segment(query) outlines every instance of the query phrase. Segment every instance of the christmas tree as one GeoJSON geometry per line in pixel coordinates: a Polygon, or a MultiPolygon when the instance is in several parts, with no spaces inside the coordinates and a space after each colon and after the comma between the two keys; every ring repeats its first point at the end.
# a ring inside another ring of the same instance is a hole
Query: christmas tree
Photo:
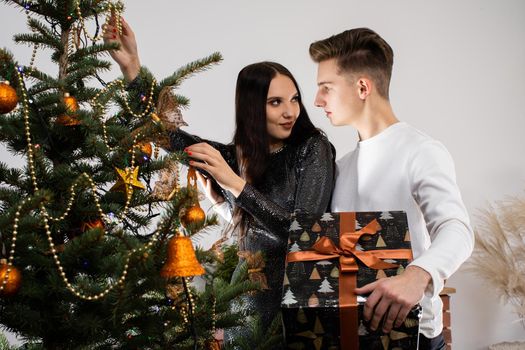
{"type": "Polygon", "coordinates": [[[46,349],[167,348],[183,349],[212,347],[214,330],[237,325],[243,321],[244,311],[233,311],[230,305],[234,299],[258,286],[247,279],[247,268],[238,269],[230,282],[232,267],[236,265],[235,254],[225,254],[219,249],[196,252],[200,262],[210,267],[204,277],[205,285],[199,292],[192,287],[190,277],[206,272],[195,258],[189,236],[217,222],[214,217],[207,218],[199,203],[194,176],[190,170],[186,187],[181,187],[178,180],[179,162],[186,162],[184,154],[159,155],[158,148],[167,144],[167,131],[173,131],[182,123],[180,110],[188,105],[188,99],[173,92],[189,76],[207,69],[221,60],[219,52],[190,63],[158,83],[144,67],[136,84],[118,80],[105,83],[99,73],[110,69],[110,63],[101,57],[110,50],[118,49],[118,45],[104,43],[105,28],[101,23],[104,18],[121,30],[120,19],[123,3],[99,0],[3,0],[7,4],[19,7],[26,13],[30,33],[15,35],[14,42],[33,45],[33,55],[28,65],[21,64],[5,49],[0,49],[0,140],[13,155],[26,157],[28,166],[16,168],[0,162],[0,327],[17,334],[29,347],[46,349]],[[40,70],[34,64],[35,54],[44,51],[59,68],[56,76],[40,70]]]}

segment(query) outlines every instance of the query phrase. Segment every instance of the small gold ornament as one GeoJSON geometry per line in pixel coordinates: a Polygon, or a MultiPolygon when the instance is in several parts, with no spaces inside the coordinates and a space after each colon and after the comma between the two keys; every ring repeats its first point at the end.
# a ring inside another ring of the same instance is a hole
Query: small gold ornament
{"type": "Polygon", "coordinates": [[[270,289],[268,285],[266,276],[263,272],[265,268],[265,261],[261,251],[253,253],[249,251],[239,251],[238,256],[246,261],[248,268],[248,276],[251,282],[259,283],[260,288],[264,290],[270,289]]]}
{"type": "MultiPolygon", "coordinates": [[[[172,131],[176,131],[180,126],[189,126],[183,119],[183,117],[175,95],[172,93],[173,87],[167,86],[160,91],[158,99],[157,108],[158,114],[155,115],[156,118],[161,121],[166,130],[172,131]]],[[[152,113],[152,119],[154,118],[152,113]]]]}
{"type": "Polygon", "coordinates": [[[179,191],[179,171],[177,163],[173,161],[167,160],[166,167],[159,172],[159,180],[155,182],[152,195],[155,198],[164,201],[168,201],[172,199],[175,194],[179,191]]]}
{"type": "MultiPolygon", "coordinates": [[[[76,113],[78,111],[79,107],[78,103],[75,97],[72,96],[68,93],[64,93],[63,101],[69,113],[72,114],[76,113]]],[[[59,116],[56,120],[56,123],[66,126],[75,126],[80,124],[80,122],[75,116],[71,116],[67,114],[59,116]]]]}
{"type": "Polygon", "coordinates": [[[143,155],[145,155],[149,157],[151,157],[153,152],[152,146],[150,142],[144,142],[137,145],[137,147],[143,155]]]}
{"type": "Polygon", "coordinates": [[[175,284],[171,283],[173,284],[168,284],[166,287],[166,296],[171,299],[174,300],[178,300],[184,291],[184,289],[182,283],[178,284],[175,284]]]}
{"type": "Polygon", "coordinates": [[[141,165],[150,159],[152,155],[153,151],[152,144],[149,142],[141,142],[133,147],[136,153],[137,159],[138,164],[142,164],[141,165]]]}
{"type": "Polygon", "coordinates": [[[167,260],[161,270],[160,275],[165,278],[178,277],[187,277],[204,274],[205,271],[198,261],[195,254],[191,240],[189,237],[181,235],[181,234],[177,232],[170,240],[168,244],[167,260]]]}
{"type": "Polygon", "coordinates": [[[0,296],[5,297],[9,297],[15,295],[18,291],[21,285],[22,280],[22,276],[19,270],[15,267],[11,265],[10,267],[7,263],[7,260],[1,258],[0,263],[0,296]],[[10,269],[9,273],[7,276],[7,270],[10,269]],[[8,279],[6,281],[6,274],[8,279]],[[4,281],[6,282],[4,285],[4,281]]]}
{"type": "MultiPolygon", "coordinates": [[[[183,227],[187,228],[191,226],[191,228],[197,228],[203,225],[205,221],[206,217],[205,213],[202,209],[199,204],[198,199],[193,200],[194,203],[188,207],[182,208],[179,213],[180,221],[183,227]]],[[[198,194],[198,190],[197,181],[196,171],[193,167],[189,167],[187,175],[187,186],[188,190],[191,190],[198,194]]]]}
{"type": "Polygon", "coordinates": [[[161,120],[156,113],[152,112],[150,116],[150,118],[151,118],[153,122],[157,123],[161,122],[161,120]]]}
{"type": "Polygon", "coordinates": [[[146,189],[145,185],[140,182],[138,179],[139,166],[132,168],[127,168],[124,170],[117,168],[115,168],[119,178],[115,184],[110,190],[113,191],[124,191],[128,195],[132,195],[133,188],[146,189]],[[128,193],[129,190],[131,193],[128,193]]]}
{"type": "Polygon", "coordinates": [[[0,114],[10,113],[16,106],[18,102],[18,97],[14,88],[10,86],[9,81],[0,82],[0,114]]]}
{"type": "Polygon", "coordinates": [[[186,208],[182,208],[179,214],[181,224],[186,228],[190,226],[194,227],[198,227],[203,225],[205,221],[206,217],[205,213],[198,203],[194,205],[186,208]]]}

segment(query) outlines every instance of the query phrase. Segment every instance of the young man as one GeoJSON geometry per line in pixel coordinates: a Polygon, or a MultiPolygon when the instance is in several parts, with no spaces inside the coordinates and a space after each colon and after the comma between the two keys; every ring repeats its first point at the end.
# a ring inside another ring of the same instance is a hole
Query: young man
{"type": "Polygon", "coordinates": [[[338,161],[336,183],[332,201],[332,211],[373,211],[402,210],[407,213],[414,259],[402,275],[378,280],[354,291],[358,294],[370,294],[365,305],[364,316],[370,321],[373,329],[380,327],[386,332],[401,324],[412,307],[420,301],[423,308],[423,314],[420,326],[420,349],[445,349],[442,333],[442,304],[439,295],[445,280],[471,255],[474,240],[467,213],[455,180],[454,165],[450,155],[442,144],[396,118],[389,101],[389,86],[393,62],[393,52],[388,43],[372,30],[365,28],[356,28],[314,43],[310,47],[310,55],[318,65],[318,90],[315,105],[324,109],[333,126],[351,125],[358,130],[359,140],[356,149],[338,161]],[[384,315],[385,321],[379,324],[384,315]]]}

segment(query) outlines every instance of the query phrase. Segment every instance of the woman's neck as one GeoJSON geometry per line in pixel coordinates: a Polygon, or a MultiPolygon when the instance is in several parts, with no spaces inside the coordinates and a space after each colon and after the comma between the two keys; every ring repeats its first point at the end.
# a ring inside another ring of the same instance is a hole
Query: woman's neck
{"type": "Polygon", "coordinates": [[[278,141],[280,142],[271,143],[269,147],[269,151],[270,153],[274,153],[278,151],[283,148],[284,144],[284,142],[282,141],[278,141]]]}

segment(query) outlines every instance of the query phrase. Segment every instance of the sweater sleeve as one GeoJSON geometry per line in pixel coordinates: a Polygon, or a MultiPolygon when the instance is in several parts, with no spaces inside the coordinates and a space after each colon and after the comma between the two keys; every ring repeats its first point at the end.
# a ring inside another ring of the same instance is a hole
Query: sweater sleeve
{"type": "Polygon", "coordinates": [[[424,217],[430,237],[431,242],[430,247],[426,250],[410,264],[422,268],[431,275],[432,281],[424,294],[431,298],[437,297],[444,285],[444,280],[450,277],[472,253],[474,242],[474,237],[467,211],[463,203],[459,189],[456,183],[456,178],[453,160],[444,146],[438,142],[433,140],[425,143],[415,151],[409,165],[409,173],[413,198],[418,204],[424,217]]]}
{"type": "MultiPolygon", "coordinates": [[[[296,165],[298,174],[297,185],[294,195],[294,211],[300,211],[315,214],[320,214],[326,211],[329,204],[333,185],[333,179],[334,163],[331,145],[325,136],[318,135],[310,138],[299,151],[299,159],[296,165]]],[[[282,239],[287,238],[292,213],[283,208],[267,198],[251,185],[247,183],[234,203],[242,208],[256,219],[268,230],[282,239]]]]}

